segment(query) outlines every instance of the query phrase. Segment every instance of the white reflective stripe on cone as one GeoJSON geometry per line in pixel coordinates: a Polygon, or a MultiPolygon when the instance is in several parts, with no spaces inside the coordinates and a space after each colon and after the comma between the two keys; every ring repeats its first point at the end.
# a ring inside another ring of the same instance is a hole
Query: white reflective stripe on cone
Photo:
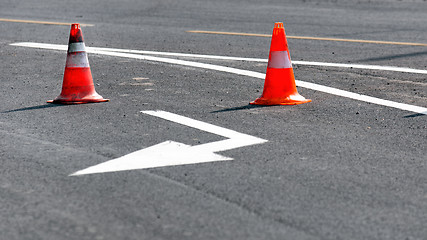
{"type": "Polygon", "coordinates": [[[89,64],[86,52],[77,52],[75,53],[69,53],[67,54],[66,67],[75,68],[88,68],[89,66],[89,64]]]}
{"type": "Polygon", "coordinates": [[[85,46],[84,42],[78,42],[74,43],[70,43],[68,46],[68,52],[81,52],[85,51],[85,46]]]}
{"type": "Polygon", "coordinates": [[[292,65],[287,51],[272,51],[270,54],[270,58],[268,62],[268,68],[275,68],[279,69],[286,68],[292,68],[292,65]]]}

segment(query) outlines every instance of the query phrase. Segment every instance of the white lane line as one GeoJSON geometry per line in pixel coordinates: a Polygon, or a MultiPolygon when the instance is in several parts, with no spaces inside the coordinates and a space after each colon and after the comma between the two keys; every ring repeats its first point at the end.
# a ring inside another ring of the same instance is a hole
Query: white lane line
{"type": "MultiPolygon", "coordinates": [[[[219,56],[211,55],[189,54],[182,53],[164,52],[147,51],[137,50],[119,49],[113,48],[99,48],[93,47],[92,50],[108,51],[119,52],[140,54],[157,55],[169,56],[184,57],[201,58],[206,59],[225,60],[240,61],[259,62],[263,62],[267,63],[269,59],[253,58],[243,58],[239,57],[219,56]]],[[[324,62],[302,61],[292,61],[293,64],[300,65],[318,66],[347,68],[362,69],[373,70],[390,71],[410,73],[423,74],[427,74],[427,70],[415,69],[402,67],[386,66],[373,65],[355,64],[330,63],[324,62]]]]}
{"type": "MultiPolygon", "coordinates": [[[[205,59],[226,60],[237,61],[260,62],[268,63],[268,59],[254,58],[231,57],[227,56],[206,55],[196,54],[175,53],[171,52],[161,52],[151,51],[133,50],[125,49],[107,48],[87,47],[90,49],[104,51],[108,51],[128,53],[143,54],[154,55],[169,56],[182,57],[201,58],[205,59]]],[[[293,64],[300,65],[316,66],[331,67],[346,68],[363,69],[371,70],[390,71],[410,73],[423,74],[427,74],[427,70],[416,69],[403,67],[387,66],[372,65],[358,64],[352,64],[332,63],[324,62],[302,61],[292,61],[293,64]]]]}
{"type": "MultiPolygon", "coordinates": [[[[267,63],[269,59],[255,58],[231,57],[227,56],[205,55],[168,52],[147,51],[139,50],[124,49],[112,48],[86,47],[86,50],[118,52],[127,53],[141,54],[154,55],[165,56],[184,57],[199,58],[208,59],[223,60],[238,61],[259,62],[263,62],[267,63]]],[[[356,64],[331,63],[325,62],[303,61],[294,61],[293,59],[292,63],[296,65],[320,66],[327,67],[349,68],[358,69],[376,70],[383,71],[389,71],[409,73],[423,74],[427,74],[427,70],[409,68],[403,67],[387,66],[356,64]]],[[[10,45],[32,47],[38,45],[43,49],[46,44],[40,43],[15,43],[10,45]]],[[[56,50],[67,50],[67,45],[57,45],[56,50]]],[[[49,45],[56,45],[54,44],[48,44],[49,45]]]]}
{"type": "Polygon", "coordinates": [[[172,113],[158,110],[156,111],[140,111],[143,113],[177,123],[200,130],[228,138],[229,139],[192,146],[172,141],[166,141],[155,145],[126,155],[76,172],[70,175],[71,176],[120,171],[161,167],[220,161],[234,160],[230,158],[215,153],[218,152],[253,145],[265,143],[267,140],[241,133],[235,131],[179,115],[172,113]]]}
{"type": "MultiPolygon", "coordinates": [[[[165,52],[146,51],[138,50],[121,49],[111,48],[99,48],[93,47],[94,50],[107,51],[119,52],[141,54],[156,55],[171,56],[182,57],[201,58],[205,59],[226,60],[238,61],[259,62],[263,62],[267,63],[269,59],[253,58],[232,57],[226,56],[206,55],[165,52]]],[[[423,74],[427,74],[427,70],[416,69],[410,68],[390,66],[369,65],[361,64],[352,64],[332,63],[324,62],[302,61],[292,61],[293,64],[300,65],[316,66],[333,67],[345,68],[364,69],[371,70],[390,71],[410,73],[423,74]]]]}
{"type": "Polygon", "coordinates": [[[410,73],[423,74],[427,74],[427,70],[415,69],[402,67],[386,66],[373,65],[353,64],[331,63],[322,62],[300,61],[293,61],[291,62],[300,65],[320,66],[327,67],[336,67],[345,68],[364,69],[371,70],[390,71],[399,72],[410,73]]]}
{"type": "MultiPolygon", "coordinates": [[[[246,70],[244,70],[216,65],[189,61],[166,58],[163,58],[136,54],[107,51],[102,51],[92,48],[87,47],[85,52],[91,53],[112,56],[130,58],[134,59],[154,61],[181,65],[214,70],[242,75],[255,77],[260,78],[265,78],[265,74],[246,70]]],[[[19,46],[45,49],[56,50],[68,50],[66,45],[49,44],[39,43],[34,43],[28,42],[26,43],[15,43],[10,45],[19,46]]]]}
{"type": "Polygon", "coordinates": [[[421,114],[427,115],[427,108],[401,103],[391,101],[378,98],[360,94],[338,89],[317,84],[296,80],[296,85],[302,87],[327,93],[352,99],[370,103],[399,109],[413,112],[421,114]]]}
{"type": "MultiPolygon", "coordinates": [[[[134,59],[146,60],[195,67],[219,71],[252,77],[263,79],[265,78],[265,74],[251,71],[216,65],[182,60],[149,56],[136,54],[118,52],[94,50],[93,48],[87,50],[87,52],[104,55],[129,58],[134,59]]],[[[413,105],[395,102],[355,93],[312,83],[296,80],[296,85],[302,87],[335,95],[380,105],[427,115],[427,108],[413,105]]],[[[29,43],[15,43],[14,46],[19,46],[57,50],[66,50],[66,46],[53,44],[29,43]]]]}

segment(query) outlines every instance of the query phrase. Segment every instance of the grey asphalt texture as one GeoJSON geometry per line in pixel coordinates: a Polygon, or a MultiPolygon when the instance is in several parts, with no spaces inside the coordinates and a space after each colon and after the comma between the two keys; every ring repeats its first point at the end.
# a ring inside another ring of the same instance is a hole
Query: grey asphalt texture
{"type": "MultiPolygon", "coordinates": [[[[65,52],[10,46],[14,42],[68,43],[69,26],[6,22],[0,21],[0,165],[0,239],[279,239],[427,239],[427,127],[425,115],[372,104],[298,87],[299,94],[314,101],[296,106],[251,107],[247,104],[261,95],[263,84],[261,79],[178,65],[90,54],[89,61],[97,92],[112,101],[105,103],[74,105],[54,105],[45,103],[60,94],[66,57],[65,52]],[[194,145],[222,140],[222,137],[144,114],[139,111],[157,109],[174,113],[268,140],[263,144],[239,148],[218,153],[235,160],[69,177],[71,173],[168,140],[194,145]]],[[[202,1],[190,0],[130,1],[15,1],[1,0],[0,18],[85,23],[95,26],[82,28],[86,46],[259,58],[268,58],[270,38],[189,33],[188,30],[204,30],[271,34],[274,22],[284,22],[287,35],[427,43],[427,3],[421,0],[323,1],[249,1],[202,1]]],[[[398,102],[427,107],[427,75],[382,71],[294,65],[295,77],[301,80],[398,102]]],[[[292,60],[381,65],[427,69],[427,47],[309,40],[288,39],[292,60]]],[[[267,63],[179,58],[265,73],[267,63]]]]}

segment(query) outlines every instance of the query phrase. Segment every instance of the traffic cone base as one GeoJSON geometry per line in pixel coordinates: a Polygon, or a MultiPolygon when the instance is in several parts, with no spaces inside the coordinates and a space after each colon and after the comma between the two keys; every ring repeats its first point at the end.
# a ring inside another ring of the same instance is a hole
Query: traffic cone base
{"type": "Polygon", "coordinates": [[[71,28],[65,69],[61,94],[53,100],[46,101],[49,103],[64,104],[80,104],[87,103],[106,102],[110,99],[105,99],[96,92],[95,90],[93,81],[83,39],[83,35],[79,24],[72,24],[71,28]]]}
{"type": "Polygon", "coordinates": [[[108,99],[104,99],[98,100],[92,99],[86,100],[82,99],[82,101],[70,101],[69,99],[63,100],[59,99],[55,99],[53,100],[48,100],[47,103],[58,104],[63,104],[65,105],[70,104],[68,105],[77,104],[81,104],[94,103],[103,102],[107,102],[110,100],[108,99]]]}
{"type": "Polygon", "coordinates": [[[101,96],[98,94],[97,93],[90,95],[86,95],[85,98],[80,98],[76,95],[69,96],[63,97],[64,96],[59,96],[53,100],[48,100],[47,103],[60,104],[80,104],[91,103],[104,102],[108,102],[109,100],[110,99],[105,99],[101,96]]]}
{"type": "Polygon", "coordinates": [[[296,105],[310,102],[313,100],[309,99],[306,99],[300,95],[293,95],[288,97],[284,99],[279,99],[263,98],[261,97],[252,102],[249,103],[252,105],[296,105]]]}
{"type": "Polygon", "coordinates": [[[296,87],[293,70],[292,68],[269,68],[266,75],[266,79],[264,85],[264,89],[261,97],[249,103],[255,105],[294,105],[306,103],[311,101],[310,99],[306,99],[302,96],[296,91],[296,87]]]}

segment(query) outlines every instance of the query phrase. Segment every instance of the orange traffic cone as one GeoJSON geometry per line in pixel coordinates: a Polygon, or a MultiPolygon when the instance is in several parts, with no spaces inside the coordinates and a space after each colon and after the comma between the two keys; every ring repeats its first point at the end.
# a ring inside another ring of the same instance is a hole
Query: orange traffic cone
{"type": "Polygon", "coordinates": [[[68,104],[78,104],[85,103],[104,102],[109,101],[109,99],[105,99],[96,92],[94,86],[88,59],[86,54],[82,31],[79,24],[76,23],[71,25],[67,57],[61,94],[56,99],[48,101],[49,103],[68,104]]]}
{"type": "Polygon", "coordinates": [[[250,103],[250,104],[261,105],[293,105],[311,102],[311,99],[306,99],[297,92],[294,74],[291,62],[283,23],[277,22],[274,27],[271,43],[268,63],[263,93],[261,97],[250,103]]]}

